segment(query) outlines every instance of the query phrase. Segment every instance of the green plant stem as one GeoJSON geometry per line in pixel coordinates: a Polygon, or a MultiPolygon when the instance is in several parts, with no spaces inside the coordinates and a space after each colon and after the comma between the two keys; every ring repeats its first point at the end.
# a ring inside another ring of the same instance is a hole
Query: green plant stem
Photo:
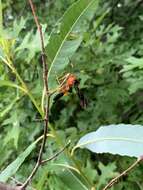
{"type": "Polygon", "coordinates": [[[20,82],[23,88],[25,89],[26,93],[29,97],[36,108],[42,117],[43,118],[44,118],[44,114],[38,105],[35,99],[32,94],[29,90],[27,86],[24,81],[23,81],[21,77],[15,68],[13,68],[13,70],[16,76],[20,82]]]}
{"type": "Polygon", "coordinates": [[[44,117],[44,114],[41,109],[38,105],[38,104],[32,94],[28,88],[26,84],[21,77],[14,66],[11,60],[9,58],[5,61],[4,61],[16,76],[20,83],[21,83],[22,87],[25,91],[25,92],[29,97],[36,108],[40,114],[43,120],[44,117]]]}

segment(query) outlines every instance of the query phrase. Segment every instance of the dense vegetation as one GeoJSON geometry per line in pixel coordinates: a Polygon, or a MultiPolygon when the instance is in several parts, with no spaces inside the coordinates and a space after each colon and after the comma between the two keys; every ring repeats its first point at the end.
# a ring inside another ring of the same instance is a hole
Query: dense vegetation
{"type": "MultiPolygon", "coordinates": [[[[44,159],[48,158],[63,147],[68,140],[72,140],[66,151],[58,156],[56,160],[49,162],[39,169],[30,186],[40,190],[74,190],[90,189],[94,187],[98,190],[102,189],[108,182],[120,172],[126,169],[134,160],[134,158],[124,157],[108,154],[95,154],[86,150],[79,149],[71,156],[70,151],[81,137],[88,132],[97,130],[99,126],[120,123],[143,124],[143,31],[143,1],[121,0],[100,0],[98,7],[97,5],[87,12],[78,24],[75,29],[68,37],[68,42],[59,59],[59,66],[55,72],[60,77],[67,73],[74,73],[80,81],[80,88],[85,95],[88,102],[87,109],[81,109],[80,103],[75,91],[63,97],[57,102],[51,106],[50,113],[49,133],[53,137],[48,137],[44,154],[44,159]],[[79,170],[80,174],[76,171],[79,170]]],[[[0,59],[0,142],[1,145],[0,152],[1,157],[0,162],[1,171],[9,164],[17,158],[26,148],[42,135],[43,123],[35,120],[41,117],[35,106],[27,94],[22,91],[18,86],[20,85],[19,74],[30,90],[38,105],[40,106],[43,86],[42,77],[42,69],[40,61],[40,42],[39,37],[29,4],[25,1],[15,0],[2,0],[3,20],[3,30],[0,30],[1,34],[0,39],[0,57],[4,57],[6,53],[12,61],[19,75],[5,63],[3,59],[0,59]]],[[[51,55],[55,50],[48,46],[48,40],[52,29],[58,34],[61,19],[59,20],[64,13],[76,0],[34,0],[36,12],[42,25],[45,39],[46,53],[51,55]]],[[[142,190],[143,186],[142,175],[143,165],[141,164],[128,175],[122,178],[112,189],[121,190],[127,189],[132,190],[142,190]]],[[[25,180],[31,172],[36,161],[39,149],[39,143],[36,147],[26,159],[19,169],[14,173],[13,177],[21,182],[25,180]]],[[[14,183],[10,177],[8,183],[14,183]]],[[[54,85],[51,81],[50,88],[54,85]]]]}

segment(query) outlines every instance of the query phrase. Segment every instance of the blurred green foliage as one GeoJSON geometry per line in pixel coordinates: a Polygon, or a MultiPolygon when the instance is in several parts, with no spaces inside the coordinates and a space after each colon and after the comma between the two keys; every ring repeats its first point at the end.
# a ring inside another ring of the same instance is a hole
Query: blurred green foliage
{"type": "MultiPolygon", "coordinates": [[[[72,141],[71,146],[67,151],[59,156],[56,160],[51,162],[40,168],[33,181],[32,186],[39,190],[56,190],[87,189],[95,186],[97,190],[105,186],[110,179],[129,166],[135,160],[127,157],[112,156],[107,154],[97,155],[85,150],[79,150],[75,153],[74,158],[69,157],[69,152],[81,136],[90,131],[95,131],[99,126],[117,123],[143,124],[143,37],[143,5],[142,1],[122,0],[101,0],[98,7],[91,20],[85,20],[86,29],[83,34],[83,39],[81,44],[76,52],[71,58],[72,65],[66,66],[64,73],[70,72],[75,73],[80,80],[80,86],[88,101],[88,106],[84,111],[80,107],[78,98],[74,92],[63,98],[51,107],[49,132],[55,136],[55,139],[49,137],[47,141],[44,158],[47,158],[61,148],[69,139],[72,141]],[[76,169],[80,169],[80,174],[68,167],[69,165],[76,169]],[[100,24],[101,18],[108,9],[109,11],[100,24]]],[[[0,153],[1,157],[0,164],[1,171],[10,163],[34,141],[42,134],[42,123],[34,121],[40,116],[28,96],[24,95],[19,88],[13,88],[12,85],[19,85],[16,75],[0,60],[0,145],[1,143],[0,153]],[[1,81],[8,81],[5,84],[1,81]],[[8,83],[11,80],[12,84],[8,83]]],[[[13,0],[2,0],[4,30],[3,33],[4,37],[0,39],[0,56],[6,56],[2,50],[2,44],[6,43],[10,48],[8,54],[12,58],[15,67],[39,104],[42,93],[42,69],[39,62],[40,54],[40,43],[39,38],[33,18],[27,1],[13,0]],[[5,38],[5,42],[1,40],[5,38]]],[[[47,45],[50,33],[53,29],[57,30],[58,26],[56,23],[67,9],[76,0],[33,0],[37,9],[37,13],[42,24],[45,37],[45,44],[47,45]]],[[[142,174],[143,166],[142,164],[119,182],[116,186],[111,189],[121,190],[125,189],[136,190],[143,190],[142,174]]],[[[28,156],[21,168],[15,175],[15,178],[23,182],[31,171],[36,161],[39,147],[38,144],[35,150],[28,156]]],[[[11,179],[9,183],[14,183],[11,179]]]]}

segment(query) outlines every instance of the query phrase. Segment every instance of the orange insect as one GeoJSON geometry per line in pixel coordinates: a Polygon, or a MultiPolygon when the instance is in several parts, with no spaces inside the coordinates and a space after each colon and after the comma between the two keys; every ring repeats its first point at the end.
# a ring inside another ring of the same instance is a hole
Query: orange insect
{"type": "Polygon", "coordinates": [[[65,84],[62,85],[60,89],[60,92],[64,93],[63,94],[63,95],[67,95],[68,93],[69,92],[70,92],[72,88],[77,81],[76,76],[72,74],[69,74],[66,78],[65,84]]]}
{"type": "Polygon", "coordinates": [[[70,73],[66,75],[60,85],[59,92],[60,93],[56,95],[54,99],[54,103],[55,102],[61,98],[62,96],[66,95],[70,92],[72,92],[72,88],[74,87],[80,100],[80,104],[82,108],[85,108],[87,105],[87,101],[84,96],[82,92],[80,91],[79,86],[79,81],[75,75],[70,73]]]}

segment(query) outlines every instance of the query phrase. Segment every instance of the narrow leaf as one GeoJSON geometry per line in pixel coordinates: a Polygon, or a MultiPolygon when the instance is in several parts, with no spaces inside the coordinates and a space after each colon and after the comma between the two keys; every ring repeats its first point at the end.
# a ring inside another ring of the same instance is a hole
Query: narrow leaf
{"type": "Polygon", "coordinates": [[[89,9],[93,11],[95,11],[97,7],[98,3],[98,0],[79,0],[76,2],[67,10],[58,24],[58,28],[56,32],[54,29],[50,36],[49,42],[46,49],[47,49],[48,57],[50,62],[50,66],[48,76],[49,80],[50,88],[52,88],[56,87],[56,74],[62,71],[69,62],[69,60],[73,54],[79,46],[82,40],[81,30],[83,30],[80,27],[79,22],[82,17],[88,13],[89,9]],[[69,38],[74,35],[74,38],[69,38]],[[74,31],[75,27],[77,27],[76,30],[75,29],[74,31]]]}
{"type": "MultiPolygon", "coordinates": [[[[29,146],[28,147],[25,151],[18,156],[15,161],[14,161],[3,170],[0,174],[0,181],[2,182],[6,182],[9,178],[10,177],[14,175],[22,164],[23,164],[24,161],[29,155],[35,147],[36,143],[37,143],[44,137],[42,136],[40,137],[29,146]]],[[[54,137],[53,135],[49,134],[47,134],[47,136],[54,137]]]]}
{"type": "Polygon", "coordinates": [[[7,168],[0,173],[0,180],[1,182],[5,182],[9,179],[8,178],[15,174],[26,158],[31,152],[35,147],[36,142],[32,143],[22,154],[20,154],[18,158],[9,165],[8,164],[7,168]]]}
{"type": "Polygon", "coordinates": [[[117,125],[112,125],[101,127],[95,132],[93,132],[89,133],[82,137],[74,148],[73,151],[78,147],[82,148],[86,148],[93,152],[98,153],[106,153],[117,154],[123,156],[137,157],[137,158],[143,155],[143,126],[139,125],[123,124],[119,124],[117,125]]]}
{"type": "Polygon", "coordinates": [[[0,119],[4,117],[8,112],[9,114],[9,112],[13,107],[15,103],[20,99],[16,97],[4,110],[0,112],[0,119]]]}
{"type": "Polygon", "coordinates": [[[0,87],[5,86],[12,87],[13,88],[17,88],[25,92],[26,92],[25,89],[20,86],[13,83],[14,82],[4,80],[0,80],[0,87]]]}
{"type": "Polygon", "coordinates": [[[64,183],[69,189],[73,190],[77,189],[75,190],[88,190],[88,188],[80,179],[77,175],[79,175],[75,173],[69,169],[62,171],[59,176],[64,183]]]}

